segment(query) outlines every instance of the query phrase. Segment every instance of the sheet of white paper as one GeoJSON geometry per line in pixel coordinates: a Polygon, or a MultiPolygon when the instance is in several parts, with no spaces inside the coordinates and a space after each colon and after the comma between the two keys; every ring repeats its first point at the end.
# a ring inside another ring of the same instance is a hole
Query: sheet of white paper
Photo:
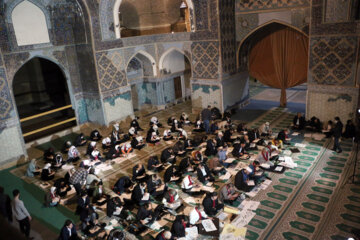
{"type": "Polygon", "coordinates": [[[295,136],[297,136],[301,133],[297,132],[294,132],[290,135],[295,136]]]}
{"type": "Polygon", "coordinates": [[[217,230],[216,226],[214,224],[211,219],[206,219],[202,221],[202,224],[206,232],[210,232],[215,231],[217,230]]]}
{"type": "Polygon", "coordinates": [[[249,186],[255,186],[255,182],[253,180],[249,180],[247,184],[249,186]]]}
{"type": "Polygon", "coordinates": [[[226,172],[226,174],[221,176],[220,179],[223,180],[227,180],[232,177],[231,176],[230,172],[226,172]]]}
{"type": "Polygon", "coordinates": [[[261,184],[269,185],[273,182],[272,181],[268,179],[267,179],[261,184]]]}
{"type": "Polygon", "coordinates": [[[241,214],[240,214],[233,220],[231,224],[238,228],[245,227],[243,226],[247,225],[256,214],[255,212],[246,210],[247,211],[242,211],[241,214]]]}
{"type": "Polygon", "coordinates": [[[219,215],[217,216],[220,221],[224,221],[229,215],[229,214],[222,211],[221,211],[219,215]]]}
{"type": "Polygon", "coordinates": [[[148,194],[150,193],[146,193],[142,196],[144,197],[140,200],[146,201],[149,200],[150,195],[148,194]]]}
{"type": "Polygon", "coordinates": [[[285,150],[283,153],[284,155],[289,156],[293,153],[289,150],[285,150]]]}
{"type": "Polygon", "coordinates": [[[67,170],[73,169],[74,167],[75,166],[68,164],[66,164],[62,166],[62,169],[67,170]]]}
{"type": "Polygon", "coordinates": [[[279,172],[283,170],[283,167],[282,166],[278,166],[273,170],[279,172]]]}
{"type": "Polygon", "coordinates": [[[186,240],[195,240],[198,236],[198,230],[196,226],[193,227],[184,229],[186,230],[184,231],[187,233],[186,236],[186,240]]]}
{"type": "Polygon", "coordinates": [[[206,186],[211,187],[213,184],[213,182],[208,182],[206,185],[206,186]]]}
{"type": "Polygon", "coordinates": [[[269,169],[270,168],[270,164],[266,163],[262,163],[260,166],[266,169],[269,169]]]}
{"type": "Polygon", "coordinates": [[[157,221],[153,222],[150,226],[150,228],[154,230],[158,230],[161,229],[162,226],[157,222],[159,221],[157,221]]]}
{"type": "Polygon", "coordinates": [[[204,191],[210,192],[214,192],[215,190],[215,188],[214,187],[202,186],[201,190],[202,189],[204,191]]]}
{"type": "Polygon", "coordinates": [[[305,133],[304,136],[306,138],[311,138],[312,136],[312,134],[310,133],[305,133]]]}
{"type": "Polygon", "coordinates": [[[305,148],[307,146],[305,144],[297,143],[296,142],[295,147],[301,148],[305,148]]]}
{"type": "Polygon", "coordinates": [[[225,160],[225,163],[231,163],[236,159],[234,158],[229,158],[225,160]]]}
{"type": "Polygon", "coordinates": [[[117,225],[118,223],[119,222],[115,219],[111,219],[113,220],[110,220],[110,223],[113,225],[117,225]]]}

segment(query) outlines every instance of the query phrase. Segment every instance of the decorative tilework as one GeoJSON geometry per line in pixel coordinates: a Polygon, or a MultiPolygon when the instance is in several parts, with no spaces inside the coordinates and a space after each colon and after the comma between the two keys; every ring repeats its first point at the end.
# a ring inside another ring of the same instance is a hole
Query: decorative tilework
{"type": "Polygon", "coordinates": [[[236,15],[235,19],[236,23],[236,37],[237,41],[241,41],[244,37],[245,38],[247,34],[258,26],[259,19],[257,13],[249,13],[251,14],[246,14],[236,15]]]}
{"type": "Polygon", "coordinates": [[[352,1],[334,0],[326,0],[325,4],[326,4],[325,22],[341,22],[348,21],[349,8],[351,4],[352,1]]]}
{"type": "Polygon", "coordinates": [[[0,120],[5,120],[11,117],[10,114],[12,109],[12,102],[10,92],[6,78],[5,72],[4,68],[0,68],[0,120]]]}
{"type": "Polygon", "coordinates": [[[233,0],[223,0],[219,2],[220,14],[220,23],[221,45],[222,69],[224,73],[228,73],[231,74],[236,72],[236,51],[235,28],[235,9],[234,11],[235,1],[233,0]]]}
{"type": "Polygon", "coordinates": [[[192,55],[193,77],[195,78],[218,78],[219,50],[219,42],[196,42],[192,44],[192,55]]]}
{"type": "Polygon", "coordinates": [[[336,84],[341,85],[354,85],[354,74],[356,65],[355,60],[356,62],[357,41],[355,37],[335,37],[321,38],[312,38],[311,43],[310,72],[312,78],[312,82],[319,84],[327,84],[332,85],[336,84]]]}
{"type": "Polygon", "coordinates": [[[98,67],[98,79],[100,83],[101,90],[102,92],[111,90],[119,88],[127,85],[125,69],[123,67],[123,60],[122,56],[119,51],[111,51],[109,52],[105,52],[97,53],[96,56],[98,67]]]}
{"type": "Polygon", "coordinates": [[[236,10],[237,12],[248,11],[259,10],[272,9],[283,8],[298,7],[309,6],[310,4],[310,0],[278,0],[274,1],[264,0],[236,0],[236,10]]]}

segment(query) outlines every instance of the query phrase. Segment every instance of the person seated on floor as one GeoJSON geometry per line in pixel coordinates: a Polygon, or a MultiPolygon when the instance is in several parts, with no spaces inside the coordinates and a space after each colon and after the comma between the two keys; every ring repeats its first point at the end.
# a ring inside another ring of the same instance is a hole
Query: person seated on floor
{"type": "Polygon", "coordinates": [[[199,195],[204,193],[198,188],[201,187],[197,184],[195,182],[191,176],[191,175],[187,174],[189,175],[185,175],[182,181],[181,187],[182,191],[190,195],[199,195]]]}
{"type": "Polygon", "coordinates": [[[158,136],[156,131],[152,131],[151,128],[148,132],[146,139],[147,142],[151,144],[156,144],[160,141],[160,137],[158,136]]]}
{"type": "Polygon", "coordinates": [[[272,145],[276,146],[278,149],[283,149],[283,141],[278,139],[275,139],[275,138],[271,140],[272,145]]]}
{"type": "Polygon", "coordinates": [[[81,133],[76,137],[75,142],[75,144],[74,144],[76,147],[83,146],[87,143],[87,141],[83,133],[81,133]]]}
{"type": "Polygon", "coordinates": [[[126,211],[124,211],[124,208],[121,201],[119,197],[113,197],[107,201],[106,210],[106,214],[108,218],[117,217],[123,219],[125,219],[127,214],[126,215],[126,211]]]}
{"type": "Polygon", "coordinates": [[[265,122],[265,123],[261,125],[259,131],[261,135],[261,136],[266,137],[268,137],[272,135],[272,130],[270,126],[270,123],[269,122],[265,122]]]}
{"type": "Polygon", "coordinates": [[[130,127],[130,129],[128,131],[129,136],[134,137],[134,135],[137,135],[138,133],[136,129],[134,127],[130,127]]]}
{"type": "Polygon", "coordinates": [[[248,131],[248,130],[245,123],[240,123],[239,125],[238,123],[237,130],[238,133],[243,133],[248,131]]]}
{"type": "Polygon", "coordinates": [[[142,136],[140,136],[134,135],[131,141],[131,147],[134,149],[140,150],[144,147],[145,147],[146,144],[145,144],[142,136]]]}
{"type": "Polygon", "coordinates": [[[189,151],[193,151],[195,147],[193,143],[193,140],[189,139],[186,139],[184,142],[184,146],[186,151],[189,152],[189,151]]]}
{"type": "Polygon", "coordinates": [[[80,240],[82,239],[78,236],[75,225],[73,223],[71,220],[66,220],[64,225],[60,231],[60,235],[58,239],[59,240],[80,240]]]}
{"type": "Polygon", "coordinates": [[[136,219],[144,226],[148,225],[149,226],[156,220],[155,213],[153,212],[151,203],[146,203],[140,207],[137,213],[136,219]]]}
{"type": "Polygon", "coordinates": [[[345,138],[354,138],[356,135],[356,128],[352,121],[353,120],[347,120],[347,123],[346,124],[344,133],[341,135],[345,138]]]}
{"type": "Polygon", "coordinates": [[[204,208],[205,213],[210,216],[215,216],[224,206],[224,204],[219,203],[218,198],[218,196],[216,192],[212,192],[214,193],[207,193],[206,196],[203,201],[202,204],[204,208]]]}
{"type": "Polygon", "coordinates": [[[186,234],[185,229],[186,228],[190,227],[190,224],[186,221],[185,220],[185,216],[183,215],[177,215],[173,224],[171,228],[171,232],[174,239],[176,239],[185,238],[186,234]]]}
{"type": "Polygon", "coordinates": [[[227,126],[225,128],[224,136],[223,138],[225,143],[234,142],[235,139],[232,137],[233,131],[234,133],[233,129],[227,126]]]}
{"type": "Polygon", "coordinates": [[[63,161],[63,158],[61,154],[60,153],[56,153],[58,154],[55,154],[55,156],[52,162],[52,167],[55,169],[60,169],[65,163],[65,161],[63,161]]]}
{"type": "Polygon", "coordinates": [[[102,134],[101,136],[100,132],[96,129],[94,130],[90,133],[90,140],[93,141],[98,141],[102,139],[102,134]]]}
{"type": "Polygon", "coordinates": [[[61,198],[65,198],[68,192],[71,191],[71,187],[70,186],[65,179],[66,178],[60,178],[54,181],[54,187],[56,187],[56,194],[61,198]]]}
{"type": "Polygon", "coordinates": [[[247,192],[248,192],[255,186],[250,180],[250,175],[252,172],[251,168],[247,167],[248,168],[243,169],[236,174],[234,184],[237,189],[240,190],[247,192]]]}
{"type": "Polygon", "coordinates": [[[141,131],[143,130],[140,126],[138,122],[139,118],[140,117],[135,116],[135,118],[131,121],[130,126],[130,127],[134,127],[137,131],[141,131]]]}
{"type": "Polygon", "coordinates": [[[329,120],[322,131],[326,136],[326,138],[330,138],[333,134],[333,122],[330,120],[329,120]]]}
{"type": "Polygon", "coordinates": [[[193,159],[191,160],[193,161],[192,164],[194,165],[198,165],[202,163],[206,163],[208,159],[209,158],[204,157],[202,153],[199,151],[193,151],[192,154],[193,159]]]}
{"type": "Polygon", "coordinates": [[[254,180],[256,184],[259,183],[264,176],[269,179],[270,178],[266,176],[263,171],[259,169],[261,163],[255,160],[248,166],[252,171],[249,175],[250,177],[250,179],[254,180]]]}
{"type": "Polygon", "coordinates": [[[253,150],[257,150],[257,148],[256,144],[251,142],[248,135],[244,135],[240,142],[242,141],[245,142],[245,149],[246,151],[253,150]]]}
{"type": "Polygon", "coordinates": [[[159,122],[157,117],[153,116],[150,120],[150,126],[155,125],[156,125],[161,128],[162,126],[163,125],[159,122]]]}
{"type": "Polygon", "coordinates": [[[302,130],[305,126],[305,121],[306,123],[305,119],[299,111],[295,117],[294,116],[292,127],[295,130],[302,130]]]}
{"type": "Polygon", "coordinates": [[[29,164],[25,175],[29,177],[34,177],[35,175],[39,175],[41,171],[39,167],[38,167],[36,163],[36,159],[32,159],[29,164]]]}
{"type": "Polygon", "coordinates": [[[130,192],[131,187],[132,189],[133,184],[129,177],[127,176],[121,176],[116,182],[113,188],[113,191],[119,195],[120,195],[125,192],[130,192]]]}
{"type": "Polygon", "coordinates": [[[189,223],[192,225],[200,224],[202,220],[207,219],[208,217],[208,216],[205,212],[203,208],[204,207],[199,206],[198,207],[194,207],[190,212],[189,217],[189,223]]]}
{"type": "Polygon", "coordinates": [[[285,129],[281,130],[278,134],[277,139],[282,141],[282,143],[286,145],[290,145],[289,140],[290,140],[288,136],[288,129],[285,129]]]}
{"type": "Polygon", "coordinates": [[[255,143],[260,144],[260,139],[261,135],[259,129],[255,128],[251,129],[248,133],[249,140],[251,143],[255,143]]]}
{"type": "Polygon", "coordinates": [[[106,161],[104,160],[106,159],[102,157],[100,152],[96,147],[91,153],[90,157],[91,161],[98,161],[98,160],[102,162],[106,161]]]}
{"type": "Polygon", "coordinates": [[[208,166],[211,172],[215,175],[219,176],[226,173],[226,169],[224,167],[220,162],[218,157],[214,157],[208,160],[208,166]]]}
{"type": "Polygon", "coordinates": [[[48,181],[54,179],[55,175],[55,171],[52,171],[51,169],[51,165],[50,163],[46,163],[41,172],[41,179],[44,181],[48,181]]]}
{"type": "Polygon", "coordinates": [[[225,203],[228,204],[232,205],[234,201],[236,201],[240,195],[238,191],[237,193],[234,186],[232,183],[227,183],[229,184],[224,185],[220,191],[220,200],[225,203]]]}
{"type": "Polygon", "coordinates": [[[216,148],[221,147],[223,147],[225,143],[223,135],[224,134],[220,131],[219,131],[215,139],[216,141],[216,148]]]}
{"type": "Polygon", "coordinates": [[[204,184],[206,184],[208,182],[214,182],[215,180],[215,179],[208,167],[208,166],[202,163],[202,164],[199,165],[197,169],[197,177],[200,182],[204,184]]]}
{"type": "Polygon", "coordinates": [[[322,126],[320,125],[322,125],[320,121],[317,117],[313,116],[308,123],[308,126],[306,126],[307,129],[311,131],[317,132],[321,132],[322,128],[322,126]]]}
{"type": "Polygon", "coordinates": [[[209,156],[213,156],[217,154],[216,141],[215,139],[210,139],[208,140],[207,141],[206,149],[205,151],[205,155],[209,157],[209,156]]]}
{"type": "Polygon", "coordinates": [[[145,168],[143,164],[141,163],[139,163],[133,167],[133,171],[132,171],[133,173],[132,180],[138,182],[142,182],[146,181],[147,177],[145,168]]]}
{"type": "Polygon", "coordinates": [[[96,147],[96,142],[95,141],[91,141],[88,145],[86,153],[86,155],[91,156],[91,154],[96,147]]]}
{"type": "Polygon", "coordinates": [[[190,122],[188,115],[184,112],[183,112],[180,117],[180,121],[182,125],[187,125],[191,124],[191,120],[190,122]]]}
{"type": "Polygon", "coordinates": [[[150,156],[149,160],[148,161],[147,169],[150,171],[154,171],[157,172],[162,170],[163,168],[163,164],[161,163],[160,162],[157,156],[150,156]]]}
{"type": "Polygon", "coordinates": [[[121,143],[121,139],[119,131],[114,129],[111,134],[111,139],[112,145],[116,145],[121,143]]]}
{"type": "Polygon", "coordinates": [[[175,182],[179,180],[178,172],[174,166],[171,166],[167,168],[164,174],[164,183],[175,182]]]}
{"type": "Polygon", "coordinates": [[[117,158],[119,158],[121,155],[121,149],[120,145],[116,145],[112,147],[111,147],[109,151],[106,154],[106,158],[107,160],[111,160],[117,158]]]}
{"type": "Polygon", "coordinates": [[[161,158],[160,156],[161,161],[164,165],[166,163],[175,164],[176,162],[176,157],[172,148],[173,147],[169,147],[169,148],[164,149],[161,154],[161,158]]]}
{"type": "Polygon", "coordinates": [[[170,209],[170,213],[174,215],[177,215],[175,211],[182,205],[182,201],[177,192],[175,189],[168,189],[165,193],[162,202],[165,207],[170,209]]]}
{"type": "Polygon", "coordinates": [[[106,137],[102,139],[102,146],[103,150],[106,150],[111,148],[111,139],[110,137],[106,137]]]}
{"type": "Polygon", "coordinates": [[[171,134],[171,130],[169,129],[165,129],[163,133],[163,140],[166,141],[170,141],[174,139],[174,138],[171,134]]]}
{"type": "Polygon", "coordinates": [[[205,130],[204,125],[202,121],[203,120],[198,119],[195,123],[195,128],[192,130],[195,132],[204,132],[205,130]]]}
{"type": "Polygon", "coordinates": [[[44,161],[47,162],[51,162],[53,161],[55,157],[55,153],[53,148],[51,147],[47,149],[44,153],[44,161]]]}
{"type": "Polygon", "coordinates": [[[180,132],[182,129],[182,125],[179,121],[175,119],[173,122],[171,129],[171,131],[175,133],[176,132],[180,132]]]}
{"type": "Polygon", "coordinates": [[[262,150],[257,156],[256,160],[261,164],[267,163],[268,164],[271,166],[274,166],[274,163],[271,161],[277,161],[279,157],[278,155],[271,156],[273,152],[277,152],[278,149],[275,145],[274,147],[270,141],[267,146],[262,149],[262,150]]]}
{"type": "Polygon", "coordinates": [[[179,129],[179,133],[178,140],[183,140],[184,141],[188,139],[188,135],[186,131],[183,129],[179,129]]]}
{"type": "Polygon", "coordinates": [[[219,147],[218,150],[217,156],[219,163],[223,166],[227,168],[228,167],[233,163],[231,162],[226,162],[227,158],[228,159],[227,151],[227,147],[226,145],[224,149],[224,147],[219,147]]]}
{"type": "Polygon", "coordinates": [[[134,203],[138,205],[142,205],[146,203],[150,202],[149,194],[146,189],[147,188],[147,184],[144,182],[140,182],[142,183],[137,184],[134,188],[131,195],[131,199],[134,203]]]}
{"type": "Polygon", "coordinates": [[[166,192],[167,188],[162,182],[158,175],[156,174],[150,175],[147,181],[147,189],[150,195],[154,197],[161,196],[166,192]]]}
{"type": "Polygon", "coordinates": [[[179,172],[181,172],[183,174],[189,172],[193,172],[194,170],[191,163],[190,158],[191,157],[187,157],[183,158],[180,162],[179,167],[179,172]]]}
{"type": "Polygon", "coordinates": [[[173,151],[176,156],[183,157],[186,155],[186,151],[184,142],[182,140],[178,140],[180,141],[177,141],[173,147],[173,151]]]}
{"type": "Polygon", "coordinates": [[[69,141],[66,141],[64,144],[62,151],[64,153],[68,153],[69,150],[72,145],[73,144],[69,141]]]}
{"type": "Polygon", "coordinates": [[[172,126],[173,123],[176,118],[175,116],[172,116],[168,118],[167,123],[169,126],[172,126]]]}
{"type": "Polygon", "coordinates": [[[68,152],[68,157],[67,161],[68,163],[77,162],[79,159],[80,161],[80,154],[77,148],[73,145],[74,146],[71,146],[68,152]]]}
{"type": "Polygon", "coordinates": [[[109,198],[110,197],[106,192],[104,187],[103,186],[103,182],[101,181],[99,182],[97,182],[95,189],[93,192],[92,198],[92,202],[97,205],[101,206],[105,204],[109,198]]]}
{"type": "Polygon", "coordinates": [[[220,129],[219,124],[219,123],[220,122],[216,121],[212,123],[210,127],[210,130],[211,134],[217,134],[220,129]]]}
{"type": "Polygon", "coordinates": [[[96,212],[94,207],[92,206],[90,206],[87,210],[87,216],[84,218],[80,218],[82,225],[81,230],[86,237],[88,238],[92,238],[97,237],[101,239],[102,238],[106,235],[106,233],[103,227],[104,226],[99,225],[98,222],[99,215],[96,212]]]}
{"type": "Polygon", "coordinates": [[[240,141],[240,143],[234,144],[234,149],[233,147],[232,155],[237,158],[242,158],[246,156],[244,155],[248,155],[248,152],[246,150],[246,145],[245,141],[240,141]]]}
{"type": "Polygon", "coordinates": [[[60,202],[60,198],[57,194],[56,190],[56,186],[55,188],[54,186],[50,188],[50,190],[46,193],[45,198],[45,205],[46,207],[50,207],[57,206],[60,202]]]}
{"type": "Polygon", "coordinates": [[[95,174],[95,170],[92,166],[89,171],[89,173],[86,178],[86,185],[85,185],[87,192],[89,196],[92,196],[96,186],[96,183],[101,182],[101,179],[95,174]]]}
{"type": "Polygon", "coordinates": [[[161,231],[156,237],[155,240],[171,240],[173,239],[172,236],[171,232],[166,230],[163,230],[165,231],[161,231]]]}
{"type": "Polygon", "coordinates": [[[121,148],[121,152],[123,157],[127,157],[132,151],[133,153],[133,147],[132,149],[131,143],[126,143],[122,145],[121,148]]]}

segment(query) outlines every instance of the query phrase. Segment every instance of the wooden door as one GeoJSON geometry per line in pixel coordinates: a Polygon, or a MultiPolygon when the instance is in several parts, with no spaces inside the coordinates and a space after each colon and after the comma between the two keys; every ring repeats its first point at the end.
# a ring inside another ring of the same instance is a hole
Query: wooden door
{"type": "Polygon", "coordinates": [[[181,81],[181,77],[178,77],[174,78],[174,83],[175,95],[175,99],[183,98],[182,97],[182,90],[181,81]]]}

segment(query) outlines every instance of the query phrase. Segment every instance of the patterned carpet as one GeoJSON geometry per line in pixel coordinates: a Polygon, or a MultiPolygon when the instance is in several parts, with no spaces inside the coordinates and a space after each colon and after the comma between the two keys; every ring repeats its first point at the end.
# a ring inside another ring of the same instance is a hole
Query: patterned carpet
{"type": "MultiPolygon", "coordinates": [[[[300,135],[292,137],[291,144],[300,143],[306,144],[306,148],[300,148],[300,153],[296,153],[291,156],[299,166],[282,174],[271,173],[272,183],[266,190],[261,190],[252,200],[261,202],[259,207],[256,211],[256,216],[250,221],[245,239],[347,239],[353,230],[360,229],[360,185],[346,184],[349,176],[351,176],[355,154],[352,150],[352,143],[348,141],[342,141],[343,153],[337,154],[331,151],[332,139],[325,139],[318,141],[300,135]]],[[[140,161],[146,165],[150,155],[160,155],[162,150],[174,144],[162,142],[155,146],[148,146],[140,151],[136,151],[130,158],[118,161],[108,170],[99,174],[102,179],[108,192],[118,178],[124,175],[131,175],[131,168],[140,161]]],[[[287,108],[273,108],[265,112],[247,124],[251,127],[257,127],[266,122],[270,122],[275,133],[291,124],[294,114],[288,112],[287,108]]],[[[155,114],[166,127],[166,120],[171,116],[179,117],[182,112],[191,113],[191,104],[183,103],[155,114]]],[[[28,184],[40,187],[41,182],[38,178],[31,179],[24,177],[26,166],[10,170],[12,174],[20,178],[28,184]]],[[[49,213],[55,218],[60,211],[56,209],[42,209],[30,207],[30,212],[36,217],[42,219],[49,213]]],[[[76,206],[73,202],[69,202],[62,211],[69,217],[74,210],[76,206]]],[[[140,125],[147,128],[151,114],[147,114],[146,117],[141,117],[140,125]]],[[[151,239],[157,233],[152,231],[137,237],[141,239],[151,239]]],[[[173,220],[169,217],[165,217],[164,228],[170,228],[173,220]]],[[[222,186],[224,182],[218,180],[215,184],[216,189],[222,186]]],[[[54,228],[60,229],[61,225],[53,223],[48,223],[54,228]]],[[[109,133],[110,129],[101,129],[101,133],[105,135],[109,133]]],[[[102,212],[99,217],[104,221],[109,221],[102,212]]],[[[60,171],[56,174],[59,178],[65,171],[60,171]]],[[[195,119],[196,115],[190,115],[191,120],[195,119]]],[[[85,148],[80,148],[81,153],[85,153],[85,148]]],[[[185,128],[189,133],[190,127],[185,128]]],[[[179,188],[173,184],[172,188],[179,188]]],[[[16,187],[13,183],[10,187],[16,187]]],[[[244,162],[245,167],[248,162],[244,162]]],[[[40,201],[39,197],[35,197],[40,201]]]]}

